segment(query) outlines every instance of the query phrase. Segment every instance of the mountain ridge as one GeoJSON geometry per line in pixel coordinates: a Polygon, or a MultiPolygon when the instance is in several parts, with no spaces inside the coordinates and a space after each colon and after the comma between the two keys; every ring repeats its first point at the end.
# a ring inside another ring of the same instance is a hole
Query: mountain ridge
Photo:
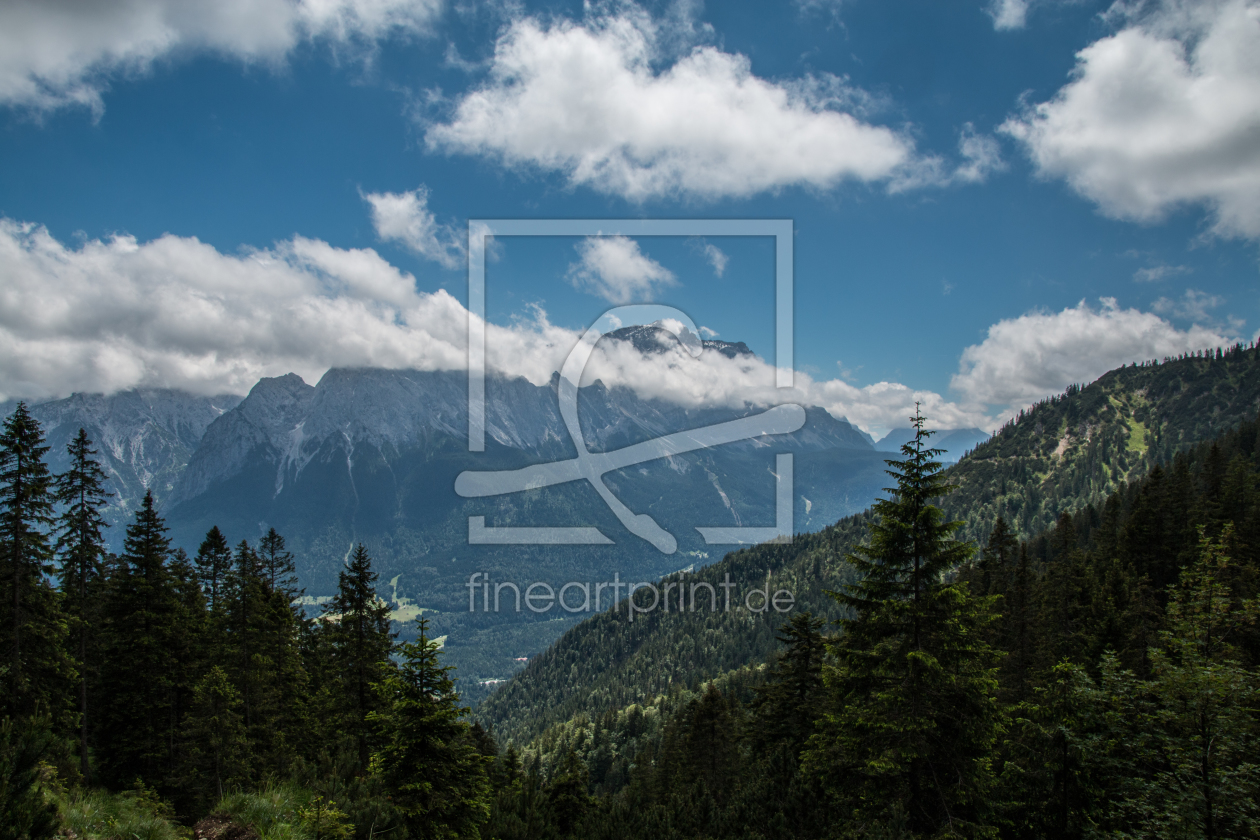
{"type": "MultiPolygon", "coordinates": [[[[1075,386],[1028,409],[945,473],[957,489],[943,500],[946,517],[963,521],[963,537],[983,543],[999,514],[1007,517],[1018,536],[1032,536],[1053,524],[1061,512],[1099,501],[1156,464],[1260,413],[1260,351],[1252,347],[1115,369],[1084,388],[1075,386]],[[1146,446],[1129,449],[1140,427],[1146,446]],[[1116,467],[1101,469],[1110,456],[1116,467]]],[[[583,715],[589,719],[669,691],[672,685],[686,686],[762,660],[774,650],[778,617],[736,609],[730,612],[650,613],[630,622],[624,613],[606,611],[576,626],[478,706],[475,714],[503,740],[523,745],[552,725],[583,715]]],[[[825,593],[849,583],[852,570],[842,559],[865,535],[870,512],[850,515],[815,533],[797,536],[790,545],[765,545],[738,550],[687,577],[688,582],[720,585],[726,574],[743,590],[754,583],[793,590],[797,606],[829,620],[838,617],[838,607],[825,593]]]]}

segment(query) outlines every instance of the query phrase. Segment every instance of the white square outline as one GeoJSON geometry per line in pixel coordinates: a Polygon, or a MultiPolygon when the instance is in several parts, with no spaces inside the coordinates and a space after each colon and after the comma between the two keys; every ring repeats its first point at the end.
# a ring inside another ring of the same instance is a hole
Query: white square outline
{"type": "MultiPolygon", "coordinates": [[[[775,346],[776,388],[793,387],[793,219],[468,219],[468,394],[469,452],[484,452],[485,442],[485,236],[681,236],[685,237],[772,236],[775,240],[775,346]]],[[[777,455],[776,524],[768,528],[697,528],[709,544],[742,544],[792,538],[792,457],[790,453],[777,455]]],[[[469,517],[469,543],[510,544],[534,543],[533,528],[490,528],[484,525],[484,517],[469,517]]],[[[580,539],[575,532],[593,529],[541,529],[549,531],[574,531],[574,542],[587,544],[611,542],[606,539],[580,539]]],[[[538,542],[549,543],[556,540],[544,538],[538,542]]]]}

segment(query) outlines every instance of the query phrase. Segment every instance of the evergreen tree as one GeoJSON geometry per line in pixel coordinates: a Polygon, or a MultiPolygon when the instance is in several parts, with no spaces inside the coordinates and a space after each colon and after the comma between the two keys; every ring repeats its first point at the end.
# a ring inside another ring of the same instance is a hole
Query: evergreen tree
{"type": "Polygon", "coordinates": [[[257,553],[263,593],[261,624],[264,635],[260,642],[269,661],[268,692],[274,709],[269,726],[272,733],[270,761],[273,768],[283,773],[294,747],[303,740],[304,734],[297,731],[309,718],[306,713],[310,681],[301,659],[301,639],[308,622],[297,600],[300,596],[293,554],[286,549],[284,538],[272,527],[259,541],[257,553]]]}
{"type": "Polygon", "coordinates": [[[1019,544],[1015,534],[1003,516],[999,515],[982,554],[979,564],[979,581],[976,590],[978,594],[1005,594],[1012,584],[1010,578],[1019,544]]]}
{"type": "Polygon", "coordinates": [[[1001,662],[1002,686],[1003,695],[1013,700],[1027,700],[1033,684],[1034,670],[1036,666],[1036,646],[1032,625],[1033,618],[1031,600],[1033,592],[1034,576],[1026,544],[1020,544],[1010,587],[1003,597],[1001,617],[999,627],[999,648],[1007,653],[1001,662]]]}
{"type": "Polygon", "coordinates": [[[583,822],[596,806],[596,802],[589,792],[589,771],[574,750],[568,750],[562,762],[553,774],[546,787],[546,803],[544,807],[547,820],[559,835],[565,838],[577,836],[583,822]]]}
{"type": "Polygon", "coordinates": [[[828,697],[806,761],[855,837],[902,828],[914,836],[986,835],[986,798],[993,782],[989,758],[1002,722],[996,700],[997,655],[983,638],[992,617],[992,598],[972,596],[966,584],[945,582],[947,574],[963,565],[972,554],[972,546],[952,538],[961,523],[947,522],[933,502],[951,489],[941,475],[921,414],[912,417],[916,437],[902,447],[903,460],[889,462],[896,483],[890,499],[877,501],[869,542],[848,557],[863,579],[833,596],[853,612],[840,622],[844,632],[830,648],[837,665],[823,670],[828,697]]]}
{"type": "Polygon", "coordinates": [[[1236,603],[1224,581],[1232,564],[1222,545],[1229,538],[1228,530],[1218,542],[1200,534],[1199,558],[1182,572],[1180,583],[1169,590],[1166,629],[1160,633],[1162,646],[1151,650],[1152,676],[1148,682],[1138,682],[1130,672],[1121,672],[1108,656],[1098,691],[1083,693],[1083,701],[1113,712],[1109,715],[1096,713],[1099,735],[1090,753],[1107,788],[1098,822],[1143,836],[1218,838],[1253,836],[1260,832],[1260,726],[1255,716],[1260,700],[1260,678],[1237,661],[1236,639],[1242,627],[1260,614],[1255,601],[1236,603]],[[1146,750],[1135,754],[1133,744],[1146,743],[1146,750]]]}
{"type": "Polygon", "coordinates": [[[260,576],[261,560],[246,540],[242,540],[237,547],[225,585],[225,605],[227,628],[227,659],[230,664],[232,678],[241,695],[245,725],[255,744],[268,738],[264,708],[268,705],[266,677],[270,667],[264,644],[264,584],[260,576]]]}
{"type": "Polygon", "coordinates": [[[232,564],[232,553],[224,536],[217,526],[213,526],[200,545],[194,561],[197,578],[202,588],[211,612],[216,613],[224,608],[225,591],[232,564]]]}
{"type": "Polygon", "coordinates": [[[240,695],[220,666],[214,665],[194,687],[191,708],[183,729],[183,738],[190,744],[186,761],[190,771],[188,775],[201,789],[197,791],[200,807],[205,808],[222,798],[230,786],[246,782],[249,774],[246,758],[248,750],[247,735],[241,710],[242,704],[240,695]]]}
{"type": "Polygon", "coordinates": [[[354,550],[347,566],[339,574],[337,594],[325,605],[323,618],[331,646],[346,732],[354,737],[360,766],[366,767],[370,753],[369,743],[372,731],[367,715],[378,709],[378,700],[372,686],[384,679],[392,667],[389,657],[393,650],[393,637],[390,631],[389,607],[376,596],[375,585],[378,577],[371,567],[371,559],[365,547],[360,543],[354,550]]]}
{"type": "Polygon", "coordinates": [[[68,630],[58,593],[46,582],[53,569],[49,531],[53,523],[52,479],[42,458],[48,450],[38,422],[21,402],[0,429],[0,586],[5,586],[0,604],[0,643],[3,647],[6,691],[0,692],[0,716],[26,718],[41,712],[54,715],[54,725],[67,726],[70,722],[67,683],[75,678],[73,664],[64,648],[68,630]]]}
{"type": "Polygon", "coordinates": [[[46,799],[40,784],[40,763],[51,758],[55,740],[47,728],[45,719],[18,722],[10,717],[0,718],[0,840],[44,840],[55,836],[59,827],[56,806],[46,799]]]}
{"type": "Polygon", "coordinates": [[[259,541],[258,553],[260,560],[260,573],[270,590],[282,593],[287,596],[290,602],[301,594],[297,586],[298,581],[293,554],[286,550],[285,540],[273,527],[259,541]]]}
{"type": "Polygon", "coordinates": [[[372,771],[380,777],[393,803],[403,815],[412,838],[478,838],[478,827],[489,818],[488,757],[481,754],[470,736],[469,725],[462,717],[468,711],[460,707],[449,667],[439,664],[438,645],[428,637],[427,619],[419,619],[419,639],[400,647],[402,662],[396,670],[389,670],[376,687],[382,710],[369,716],[380,732],[381,747],[372,757],[372,771]]]}
{"type": "Polygon", "coordinates": [[[212,617],[206,608],[206,601],[193,564],[183,549],[173,551],[167,567],[174,595],[174,612],[170,624],[178,631],[171,634],[170,717],[173,726],[172,751],[169,762],[174,771],[171,781],[171,794],[181,813],[187,815],[197,813],[203,802],[199,797],[204,793],[204,776],[190,777],[182,771],[196,764],[192,752],[196,744],[179,735],[179,731],[187,729],[185,722],[195,705],[195,689],[208,669],[221,661],[222,648],[213,630],[212,617]]]}
{"type": "Polygon", "coordinates": [[[163,783],[171,768],[172,742],[175,734],[174,697],[177,687],[176,638],[186,631],[178,623],[180,613],[178,593],[168,565],[170,550],[164,521],[158,513],[151,492],[147,492],[133,523],[128,526],[122,555],[108,583],[103,606],[104,629],[101,732],[102,770],[112,783],[129,783],[139,778],[152,787],[163,783]]]}
{"type": "Polygon", "coordinates": [[[823,692],[822,669],[825,645],[821,631],[824,621],[813,617],[808,611],[793,614],[788,624],[780,629],[778,637],[785,649],[769,673],[767,684],[757,689],[757,722],[754,728],[754,739],[764,746],[783,742],[794,760],[799,757],[813,731],[823,692]]]}
{"type": "Polygon", "coordinates": [[[79,673],[79,715],[80,771],[85,780],[90,780],[88,748],[90,726],[88,699],[89,678],[95,671],[96,635],[99,613],[97,608],[104,575],[104,559],[106,552],[103,531],[108,526],[101,513],[111,495],[103,487],[108,477],[94,457],[98,454],[83,428],[67,447],[71,467],[55,479],[55,500],[63,506],[57,525],[58,537],[55,549],[60,559],[60,582],[73,632],[79,673]]]}
{"type": "Polygon", "coordinates": [[[698,783],[703,787],[696,794],[720,804],[725,802],[739,758],[735,740],[735,724],[730,701],[711,681],[700,696],[690,703],[684,714],[679,716],[678,725],[672,737],[676,744],[676,751],[662,781],[672,787],[684,787],[698,783]]]}

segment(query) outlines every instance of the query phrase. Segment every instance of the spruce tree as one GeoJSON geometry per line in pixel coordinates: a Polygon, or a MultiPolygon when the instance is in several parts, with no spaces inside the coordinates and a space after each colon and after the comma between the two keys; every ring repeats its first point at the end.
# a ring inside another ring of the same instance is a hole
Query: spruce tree
{"type": "Polygon", "coordinates": [[[273,527],[260,539],[257,552],[260,560],[260,573],[270,590],[283,593],[292,601],[300,595],[294,557],[286,548],[285,540],[273,527]]]}
{"type": "Polygon", "coordinates": [[[267,733],[261,728],[266,716],[260,713],[265,705],[264,676],[269,667],[264,651],[262,622],[264,610],[263,582],[259,574],[261,563],[259,557],[246,540],[238,544],[233,560],[233,564],[227,577],[225,602],[228,633],[228,645],[227,658],[230,664],[232,677],[242,697],[245,724],[253,739],[264,740],[267,733]]]}
{"type": "Polygon", "coordinates": [[[308,621],[298,600],[303,592],[298,586],[294,555],[287,550],[284,538],[272,527],[258,542],[259,571],[264,591],[263,616],[264,638],[262,642],[271,664],[270,685],[276,716],[271,726],[274,732],[272,756],[276,769],[283,772],[287,766],[291,750],[307,734],[298,732],[306,713],[310,681],[301,660],[300,645],[308,621]]]}
{"type": "Polygon", "coordinates": [[[247,782],[249,775],[247,762],[248,746],[240,695],[220,666],[214,665],[194,687],[191,707],[183,728],[183,736],[187,743],[187,776],[197,788],[196,792],[199,806],[206,808],[221,799],[232,785],[247,782]]]}
{"type": "Polygon", "coordinates": [[[847,558],[863,577],[834,596],[851,614],[840,622],[844,633],[829,647],[836,664],[823,670],[827,694],[823,713],[806,758],[808,770],[818,778],[849,833],[856,837],[899,828],[922,838],[945,833],[982,836],[986,833],[986,797],[992,785],[990,754],[1001,726],[996,696],[997,655],[984,638],[992,616],[992,598],[973,596],[965,583],[948,583],[948,577],[971,557],[974,547],[953,537],[961,522],[947,522],[933,502],[953,489],[944,481],[921,414],[912,417],[916,437],[902,447],[903,459],[888,461],[897,486],[887,489],[892,498],[877,501],[869,541],[847,558]]]}
{"type": "Polygon", "coordinates": [[[41,712],[54,716],[54,725],[67,727],[70,722],[67,683],[75,678],[73,663],[65,648],[68,629],[58,593],[46,582],[53,570],[49,533],[53,524],[52,478],[43,459],[48,449],[38,422],[21,402],[0,429],[0,586],[4,586],[0,607],[0,629],[6,690],[0,693],[0,715],[26,718],[41,712]]]}
{"type": "Polygon", "coordinates": [[[199,799],[202,777],[190,777],[180,772],[192,765],[192,752],[196,744],[177,735],[181,727],[186,731],[185,721],[195,705],[195,688],[208,670],[222,660],[222,647],[212,629],[212,617],[207,611],[205,597],[198,581],[193,563],[181,547],[172,552],[167,566],[174,595],[175,609],[171,623],[179,631],[171,635],[170,718],[176,728],[172,743],[173,753],[168,761],[173,769],[171,796],[182,814],[194,814],[203,803],[199,799]]]}
{"type": "Polygon", "coordinates": [[[780,743],[785,745],[794,761],[799,757],[813,731],[823,691],[822,668],[825,650],[825,641],[821,631],[824,621],[807,612],[793,614],[788,624],[779,629],[778,639],[786,646],[769,673],[766,685],[757,688],[757,722],[752,736],[760,748],[771,748],[780,743]]]}
{"type": "Polygon", "coordinates": [[[420,619],[418,640],[400,645],[401,663],[397,669],[388,671],[376,688],[381,709],[369,716],[380,732],[381,747],[372,757],[372,772],[380,777],[393,803],[404,816],[410,835],[419,838],[478,837],[478,827],[488,819],[490,794],[488,770],[491,760],[480,753],[471,736],[450,672],[451,668],[440,664],[437,644],[428,637],[427,619],[420,619]]]}
{"type": "Polygon", "coordinates": [[[377,597],[375,586],[378,577],[371,567],[371,559],[364,545],[358,543],[345,569],[339,573],[337,595],[324,605],[323,619],[331,645],[346,731],[354,738],[360,766],[366,767],[370,753],[369,741],[373,730],[367,716],[379,707],[372,685],[384,679],[392,668],[390,657],[394,646],[390,626],[388,605],[377,597]]]}
{"type": "Polygon", "coordinates": [[[101,726],[102,768],[112,783],[131,783],[138,777],[151,786],[162,784],[171,767],[174,726],[174,696],[177,689],[176,637],[187,632],[179,623],[180,608],[176,585],[168,566],[170,548],[164,521],[158,513],[151,492],[147,492],[141,506],[128,528],[122,555],[107,585],[103,607],[104,635],[101,726]]]}
{"type": "Polygon", "coordinates": [[[83,428],[66,448],[70,459],[69,469],[55,478],[55,500],[64,507],[57,521],[58,538],[55,549],[60,559],[60,582],[73,632],[79,676],[79,721],[80,771],[85,780],[91,780],[88,753],[90,725],[88,697],[90,675],[96,671],[96,635],[100,589],[103,583],[106,550],[103,531],[108,525],[101,512],[111,495],[104,488],[107,476],[95,458],[97,453],[83,428]]]}
{"type": "Polygon", "coordinates": [[[216,614],[223,609],[227,580],[230,573],[232,561],[232,553],[224,536],[217,526],[213,526],[200,545],[194,560],[197,578],[204,592],[210,611],[216,614]]]}
{"type": "Polygon", "coordinates": [[[583,822],[594,810],[597,803],[589,792],[589,770],[573,749],[569,749],[558,767],[553,773],[546,787],[546,802],[544,809],[547,820],[558,834],[565,838],[578,836],[583,822]]]}
{"type": "Polygon", "coordinates": [[[979,565],[980,579],[976,594],[1000,594],[1005,595],[1012,584],[1011,574],[1019,545],[1019,541],[1003,516],[999,515],[982,554],[979,565]]]}

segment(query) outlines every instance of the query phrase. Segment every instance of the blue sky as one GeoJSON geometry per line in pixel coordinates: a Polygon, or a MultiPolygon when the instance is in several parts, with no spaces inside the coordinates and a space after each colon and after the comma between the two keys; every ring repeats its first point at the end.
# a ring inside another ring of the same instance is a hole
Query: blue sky
{"type": "MultiPolygon", "coordinates": [[[[1130,361],[1256,336],[1260,212],[1260,2],[921,0],[767,3],[529,4],[431,0],[275,0],[208,6],[175,0],[96,4],[8,2],[0,18],[0,396],[36,398],[149,385],[241,392],[260,376],[295,370],[311,381],[332,365],[457,367],[462,364],[463,234],[469,218],[793,218],[795,225],[797,394],[879,434],[920,400],[945,425],[991,425],[1031,401],[1130,361]]],[[[615,302],[650,300],[679,307],[722,339],[744,342],[773,362],[773,251],[768,240],[511,241],[500,240],[487,275],[491,340],[504,372],[545,379],[573,335],[615,302]]],[[[659,396],[695,402],[773,400],[764,369],[711,368],[691,378],[635,374],[626,360],[608,359],[602,375],[659,396]]]]}

